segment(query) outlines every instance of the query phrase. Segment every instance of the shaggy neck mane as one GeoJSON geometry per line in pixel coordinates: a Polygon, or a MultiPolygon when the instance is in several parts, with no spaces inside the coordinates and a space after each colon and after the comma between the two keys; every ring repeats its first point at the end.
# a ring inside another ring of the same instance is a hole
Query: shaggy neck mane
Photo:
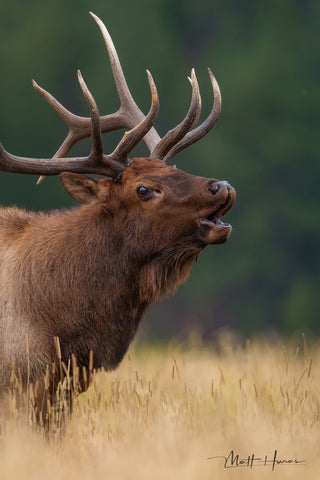
{"type": "Polygon", "coordinates": [[[142,269],[140,275],[140,300],[148,304],[153,301],[157,300],[175,292],[176,288],[187,280],[192,262],[197,258],[202,249],[189,246],[180,247],[171,247],[155,254],[151,259],[142,269]]]}

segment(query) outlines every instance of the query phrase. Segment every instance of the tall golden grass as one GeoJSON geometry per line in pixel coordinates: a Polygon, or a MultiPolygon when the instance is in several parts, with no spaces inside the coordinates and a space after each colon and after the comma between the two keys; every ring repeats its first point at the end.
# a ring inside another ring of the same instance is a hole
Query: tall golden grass
{"type": "Polygon", "coordinates": [[[87,392],[77,397],[73,412],[61,432],[59,422],[48,433],[41,427],[35,425],[29,408],[21,402],[17,405],[15,397],[11,396],[9,412],[0,422],[0,479],[78,479],[247,479],[267,478],[282,479],[320,478],[320,351],[316,343],[309,349],[301,341],[301,347],[276,341],[272,345],[261,340],[248,341],[243,347],[230,338],[223,337],[216,348],[202,345],[183,347],[172,344],[165,348],[143,346],[133,347],[119,368],[114,372],[96,374],[92,385],[87,392]],[[230,455],[226,465],[224,459],[233,451],[233,466],[230,455]]]}

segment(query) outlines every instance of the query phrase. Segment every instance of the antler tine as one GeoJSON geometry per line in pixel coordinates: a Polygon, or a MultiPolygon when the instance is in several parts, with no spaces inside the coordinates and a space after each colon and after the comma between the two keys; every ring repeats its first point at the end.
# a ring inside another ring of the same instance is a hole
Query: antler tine
{"type": "MultiPolygon", "coordinates": [[[[198,83],[197,82],[198,94],[198,99],[199,105],[198,110],[196,114],[193,122],[189,130],[189,131],[195,128],[199,121],[201,112],[202,103],[201,98],[200,91],[198,83]]],[[[191,85],[192,85],[192,77],[189,77],[188,75],[188,79],[191,85]]],[[[194,69],[191,70],[194,71],[194,69]]]]}
{"type": "Polygon", "coordinates": [[[128,160],[127,154],[133,149],[152,127],[156,120],[159,110],[159,99],[157,89],[154,81],[150,72],[147,69],[147,74],[150,88],[152,96],[152,103],[149,112],[138,125],[128,132],[125,133],[122,139],[110,157],[115,159],[122,163],[127,164],[128,160]]]}
{"type": "Polygon", "coordinates": [[[192,97],[188,113],[182,122],[173,129],[168,132],[160,141],[152,152],[151,155],[152,158],[156,158],[162,160],[174,145],[181,140],[195,123],[199,117],[201,108],[201,99],[199,90],[199,86],[197,80],[194,69],[192,69],[191,74],[191,79],[188,77],[192,87],[192,97]]]}
{"type": "MultiPolygon", "coordinates": [[[[120,116],[121,113],[126,122],[125,128],[133,128],[145,118],[145,116],[141,111],[135,102],[132,96],[128,86],[120,63],[119,58],[111,37],[106,27],[99,17],[91,12],[89,12],[92,17],[96,22],[99,27],[105,43],[109,57],[112,70],[121,105],[118,112],[120,116]]],[[[145,136],[144,140],[150,152],[156,147],[160,140],[160,136],[154,128],[150,129],[145,136]]],[[[104,117],[101,117],[101,127],[103,133],[104,131],[104,117]]]]}
{"type": "Polygon", "coordinates": [[[187,133],[184,138],[171,148],[171,149],[162,161],[166,162],[175,155],[190,145],[196,142],[208,133],[213,127],[219,118],[221,111],[222,102],[220,89],[218,84],[211,70],[208,67],[208,71],[213,91],[214,97],[214,102],[213,107],[209,115],[205,121],[200,125],[187,133]]]}
{"type": "MultiPolygon", "coordinates": [[[[101,135],[99,110],[93,96],[89,90],[81,74],[80,69],[77,72],[80,86],[89,106],[91,122],[91,127],[92,149],[90,154],[87,160],[94,166],[104,164],[112,171],[111,176],[117,180],[121,178],[124,168],[123,162],[119,162],[117,157],[103,154],[103,145],[101,135]]],[[[125,152],[123,152],[124,156],[125,152]]]]}
{"type": "Polygon", "coordinates": [[[82,91],[86,99],[89,106],[90,115],[91,121],[91,129],[92,147],[92,151],[90,155],[94,163],[97,160],[101,160],[103,156],[103,148],[101,136],[100,124],[100,120],[99,113],[97,105],[82,76],[80,70],[77,71],[78,76],[78,80],[82,91]]]}
{"type": "MultiPolygon", "coordinates": [[[[55,157],[65,157],[76,142],[91,135],[91,122],[90,118],[76,115],[67,110],[57,99],[47,91],[38,85],[36,81],[32,80],[33,87],[49,104],[53,108],[69,127],[69,131],[68,135],[54,156],[55,157]]],[[[105,133],[114,130],[124,128],[130,128],[124,116],[117,111],[117,112],[100,117],[100,123],[103,123],[103,127],[100,132],[105,133]]]]}
{"type": "MultiPolygon", "coordinates": [[[[46,90],[39,86],[35,80],[32,80],[33,87],[49,104],[53,108],[69,127],[68,133],[65,139],[53,157],[54,158],[62,158],[67,156],[73,145],[83,138],[87,136],[87,132],[90,128],[91,123],[89,118],[81,117],[73,114],[68,110],[46,90]]],[[[41,184],[46,177],[45,175],[41,175],[37,181],[37,185],[41,184]]]]}

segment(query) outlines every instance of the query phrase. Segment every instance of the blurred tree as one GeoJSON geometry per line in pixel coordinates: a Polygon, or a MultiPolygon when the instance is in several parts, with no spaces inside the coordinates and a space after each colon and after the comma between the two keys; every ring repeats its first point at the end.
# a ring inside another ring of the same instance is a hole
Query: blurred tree
{"type": "MultiPolygon", "coordinates": [[[[237,203],[228,216],[235,229],[227,245],[205,249],[187,284],[174,299],[153,309],[144,328],[159,335],[175,334],[188,327],[199,325],[207,335],[216,328],[227,325],[249,333],[263,329],[277,328],[286,333],[297,331],[319,333],[319,182],[320,178],[318,136],[319,128],[319,33],[320,4],[314,0],[290,0],[262,2],[227,0],[185,0],[144,0],[128,1],[76,0],[63,1],[17,0],[0,4],[0,53],[1,69],[0,84],[2,115],[0,119],[0,138],[7,150],[21,155],[52,156],[66,132],[63,123],[41,98],[34,94],[29,81],[33,77],[75,113],[87,115],[87,107],[77,84],[75,72],[80,67],[97,100],[101,114],[117,109],[118,102],[105,51],[98,29],[86,12],[91,9],[104,20],[114,39],[132,92],[145,112],[148,108],[150,99],[144,70],[149,67],[156,79],[160,95],[161,108],[157,127],[162,134],[181,120],[188,107],[190,87],[185,78],[192,66],[196,67],[202,93],[204,116],[212,102],[206,67],[210,66],[218,78],[223,97],[223,114],[214,132],[175,158],[176,165],[196,174],[228,179],[238,191],[237,203]]],[[[56,178],[49,179],[40,187],[35,187],[35,178],[0,174],[1,203],[16,203],[27,207],[48,209],[71,204],[56,178]]],[[[119,134],[108,134],[105,140],[106,151],[110,151],[119,134]]],[[[73,151],[83,155],[88,152],[89,144],[84,140],[73,151]]],[[[137,152],[144,154],[142,146],[137,152]]]]}

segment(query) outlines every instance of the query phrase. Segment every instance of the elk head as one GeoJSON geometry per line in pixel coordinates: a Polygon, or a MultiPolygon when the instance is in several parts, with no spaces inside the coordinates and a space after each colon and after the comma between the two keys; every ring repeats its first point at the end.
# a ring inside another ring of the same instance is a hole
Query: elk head
{"type": "Polygon", "coordinates": [[[211,112],[205,121],[197,127],[200,115],[201,101],[197,79],[193,69],[189,78],[192,88],[192,96],[189,109],[183,121],[161,138],[153,127],[159,110],[159,101],[156,87],[151,74],[147,71],[152,100],[150,111],[145,117],[133,99],[128,87],[112,40],[103,22],[91,12],[102,33],[107,49],[120,101],[120,107],[117,112],[104,116],[99,115],[98,108],[79,71],[78,77],[81,88],[89,106],[90,118],[79,117],[66,109],[50,94],[33,81],[33,86],[64,120],[69,128],[69,133],[52,159],[34,159],[19,157],[10,154],[0,145],[0,169],[4,171],[40,175],[39,183],[48,175],[59,174],[65,188],[74,199],[83,204],[98,205],[111,216],[116,216],[126,239],[136,237],[135,251],[146,249],[149,257],[163,251],[170,258],[173,247],[175,252],[173,263],[177,263],[177,258],[188,257],[190,263],[207,244],[225,243],[231,233],[231,226],[220,218],[232,207],[235,197],[235,190],[226,182],[191,175],[165,163],[174,155],[206,135],[216,122],[221,111],[221,97],[219,87],[209,68],[209,76],[213,90],[214,102],[211,112]],[[103,154],[101,134],[121,128],[129,129],[111,154],[103,154]],[[87,157],[67,158],[67,154],[76,142],[88,136],[92,137],[92,151],[87,157]],[[150,151],[150,157],[129,159],[129,152],[143,139],[150,151]],[[83,173],[102,175],[107,178],[98,180],[84,176],[83,173]]]}

